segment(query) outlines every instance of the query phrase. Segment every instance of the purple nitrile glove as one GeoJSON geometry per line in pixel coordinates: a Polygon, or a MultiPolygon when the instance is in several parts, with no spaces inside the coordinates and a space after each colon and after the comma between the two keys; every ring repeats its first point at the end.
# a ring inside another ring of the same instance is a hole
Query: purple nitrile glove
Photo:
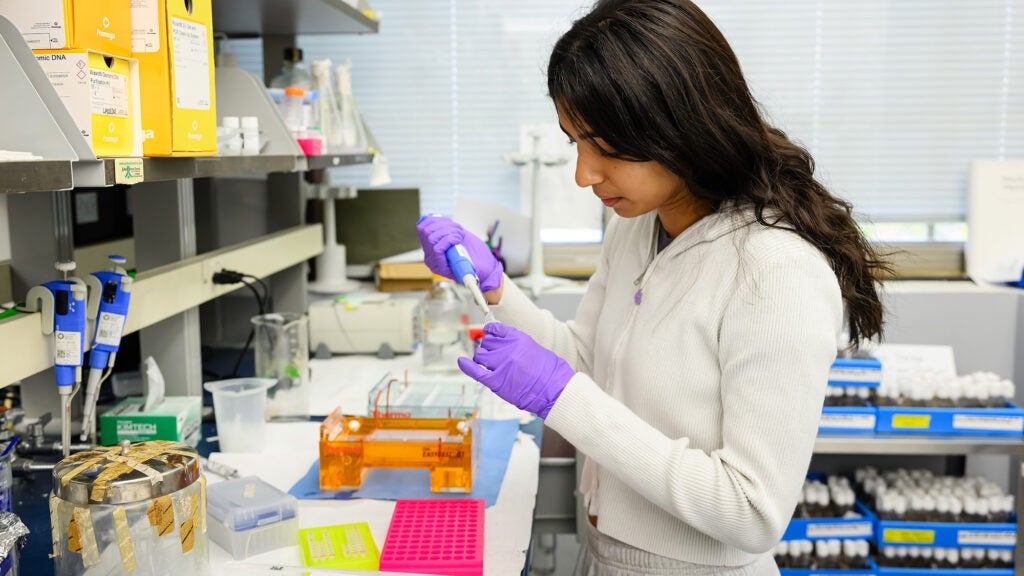
{"type": "Polygon", "coordinates": [[[449,266],[445,253],[453,245],[462,244],[466,249],[479,277],[481,290],[485,292],[497,289],[501,286],[503,269],[483,240],[465,230],[461,225],[444,216],[431,216],[422,219],[417,225],[419,238],[424,251],[425,263],[432,272],[454,280],[454,274],[449,266]]]}
{"type": "Polygon", "coordinates": [[[553,352],[541,346],[525,333],[501,323],[489,323],[484,326],[485,335],[472,360],[463,357],[458,359],[459,367],[464,373],[488,387],[498,396],[519,408],[546,418],[557,399],[575,373],[568,363],[553,352]]]}

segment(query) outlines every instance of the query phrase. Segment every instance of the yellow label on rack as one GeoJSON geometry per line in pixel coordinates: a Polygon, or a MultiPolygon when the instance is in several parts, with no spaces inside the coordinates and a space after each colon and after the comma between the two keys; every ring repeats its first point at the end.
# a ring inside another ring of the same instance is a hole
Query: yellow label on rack
{"type": "Polygon", "coordinates": [[[930,425],[930,415],[902,414],[895,414],[892,419],[892,428],[899,428],[927,429],[930,425]]]}
{"type": "Polygon", "coordinates": [[[935,530],[923,530],[901,529],[887,528],[883,530],[883,544],[925,544],[930,545],[934,544],[935,534],[935,530]]]}

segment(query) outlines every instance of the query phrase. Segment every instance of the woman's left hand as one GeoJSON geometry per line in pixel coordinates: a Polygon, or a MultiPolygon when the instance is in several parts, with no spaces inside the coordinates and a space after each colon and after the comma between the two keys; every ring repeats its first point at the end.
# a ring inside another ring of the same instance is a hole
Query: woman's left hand
{"type": "Polygon", "coordinates": [[[551,351],[541,346],[526,334],[514,328],[497,322],[484,325],[485,335],[472,360],[460,357],[457,364],[464,373],[488,387],[498,396],[519,408],[546,418],[558,397],[575,373],[568,363],[551,351]]]}

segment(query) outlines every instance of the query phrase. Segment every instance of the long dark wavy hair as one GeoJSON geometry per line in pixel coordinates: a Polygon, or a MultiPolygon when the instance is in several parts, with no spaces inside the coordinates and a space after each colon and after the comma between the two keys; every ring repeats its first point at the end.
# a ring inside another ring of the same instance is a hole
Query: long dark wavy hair
{"type": "Polygon", "coordinates": [[[556,43],[548,65],[548,92],[583,138],[600,147],[596,139],[604,140],[606,154],[631,161],[655,161],[682,178],[695,197],[717,210],[725,201],[752,207],[761,225],[791,229],[819,249],[827,258],[838,279],[846,307],[850,341],[853,345],[882,334],[883,310],[876,288],[876,276],[888,271],[888,266],[863,236],[852,216],[852,205],[830,194],[814,177],[814,161],[809,153],[763,119],[742,73],[737,58],[721,32],[699,8],[688,0],[601,0],[556,43]]]}

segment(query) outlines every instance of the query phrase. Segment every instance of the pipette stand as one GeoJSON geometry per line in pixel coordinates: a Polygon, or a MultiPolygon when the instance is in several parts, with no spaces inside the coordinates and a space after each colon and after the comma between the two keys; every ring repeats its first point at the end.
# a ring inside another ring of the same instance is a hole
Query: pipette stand
{"type": "Polygon", "coordinates": [[[310,185],[310,197],[323,201],[324,251],[316,257],[316,281],[308,283],[308,291],[325,294],[338,294],[356,292],[359,288],[359,283],[347,278],[346,267],[346,251],[345,246],[337,242],[336,211],[335,200],[355,197],[357,193],[355,187],[346,186],[334,187],[326,183],[310,185]]]}
{"type": "Polygon", "coordinates": [[[529,272],[526,276],[514,278],[513,281],[522,288],[530,291],[534,298],[541,292],[555,286],[567,284],[570,280],[544,275],[543,246],[541,239],[541,204],[539,178],[541,166],[550,167],[563,166],[569,161],[567,157],[540,153],[541,131],[535,130],[529,134],[532,140],[532,151],[527,154],[518,154],[506,155],[505,160],[518,167],[531,166],[531,247],[529,263],[529,272]]]}

